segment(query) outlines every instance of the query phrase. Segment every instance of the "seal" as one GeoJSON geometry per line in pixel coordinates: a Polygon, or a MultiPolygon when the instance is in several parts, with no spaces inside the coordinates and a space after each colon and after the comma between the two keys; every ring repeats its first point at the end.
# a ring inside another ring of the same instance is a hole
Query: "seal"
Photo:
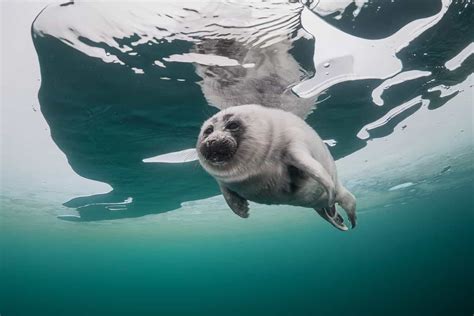
{"type": "Polygon", "coordinates": [[[278,109],[251,104],[227,108],[214,115],[203,124],[199,135],[196,147],[200,164],[216,180],[227,203],[234,213],[245,219],[249,216],[248,200],[264,204],[282,204],[314,208],[320,216],[339,229],[344,231],[348,230],[341,215],[336,211],[335,202],[345,210],[353,229],[356,225],[356,199],[338,180],[335,163],[328,149],[319,136],[306,122],[294,114],[278,109]]]}

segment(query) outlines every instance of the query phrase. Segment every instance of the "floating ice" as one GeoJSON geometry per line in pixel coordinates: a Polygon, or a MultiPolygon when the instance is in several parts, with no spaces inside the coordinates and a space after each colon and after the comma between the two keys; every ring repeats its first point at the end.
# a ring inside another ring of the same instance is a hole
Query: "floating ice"
{"type": "Polygon", "coordinates": [[[371,123],[366,125],[358,132],[357,137],[363,140],[368,139],[370,136],[369,131],[380,127],[385,125],[391,120],[400,114],[408,109],[421,103],[424,107],[429,104],[428,100],[424,99],[420,96],[418,96],[392,109],[381,118],[371,123]]]}
{"type": "Polygon", "coordinates": [[[383,82],[372,91],[372,99],[375,104],[379,106],[383,105],[385,103],[381,97],[384,91],[395,85],[402,83],[409,80],[412,80],[431,75],[431,72],[427,71],[412,70],[410,71],[402,72],[393,77],[388,79],[383,82]]]}
{"type": "MultiPolygon", "coordinates": [[[[402,28],[396,33],[384,39],[370,40],[357,37],[346,33],[324,21],[318,14],[325,15],[344,12],[349,6],[355,6],[354,15],[358,14],[368,0],[315,1],[302,7],[301,3],[292,3],[285,0],[278,0],[270,2],[240,1],[218,2],[209,0],[180,2],[168,1],[112,4],[111,2],[77,2],[68,6],[50,5],[39,15],[33,24],[33,36],[51,35],[66,44],[90,56],[100,58],[105,62],[126,64],[121,54],[136,55],[138,45],[182,40],[192,43],[199,43],[202,38],[235,40],[246,45],[265,47],[287,40],[300,25],[316,39],[314,59],[316,73],[312,78],[293,86],[292,90],[300,97],[309,98],[316,96],[331,86],[344,81],[363,79],[386,79],[402,71],[402,63],[395,55],[410,42],[439,21],[448,9],[452,0],[442,0],[442,7],[439,13],[433,16],[413,21],[402,28]],[[133,42],[125,44],[117,39],[128,39],[133,42]]],[[[240,63],[235,59],[224,56],[208,54],[186,53],[176,54],[154,61],[154,66],[165,67],[162,60],[170,62],[189,62],[205,65],[256,67],[254,62],[240,63]]],[[[132,70],[140,75],[144,71],[135,65],[132,70]]]]}
{"type": "Polygon", "coordinates": [[[255,63],[245,63],[247,64],[243,64],[242,67],[247,68],[251,68],[255,67],[255,63]]]}
{"type": "Polygon", "coordinates": [[[163,58],[164,61],[171,62],[193,63],[197,63],[202,65],[217,66],[238,66],[241,64],[237,60],[229,58],[224,56],[220,56],[212,54],[187,53],[186,53],[184,54],[175,54],[168,57],[163,58]]]}
{"type": "Polygon", "coordinates": [[[80,207],[85,207],[93,205],[107,205],[109,206],[116,205],[114,206],[123,205],[131,204],[133,202],[133,198],[132,197],[128,197],[122,202],[117,202],[111,203],[113,202],[101,203],[97,203],[87,204],[80,207]]]}
{"type": "Polygon", "coordinates": [[[193,161],[197,160],[198,158],[196,150],[193,148],[189,148],[191,149],[187,149],[175,152],[168,153],[149,158],[145,159],[143,159],[143,162],[148,163],[181,163],[193,161]]]}
{"type": "Polygon", "coordinates": [[[439,13],[430,17],[416,20],[407,24],[396,33],[384,39],[370,40],[357,37],[346,33],[329,24],[309,9],[305,7],[301,14],[301,21],[303,28],[315,37],[315,46],[314,63],[316,72],[313,77],[293,87],[293,91],[300,97],[307,98],[318,95],[323,91],[336,84],[346,81],[365,79],[385,79],[399,73],[402,69],[402,63],[395,55],[422,33],[436,24],[448,10],[451,0],[442,0],[442,7],[439,13]],[[327,63],[330,67],[324,67],[327,63]]]}
{"type": "Polygon", "coordinates": [[[368,0],[340,0],[336,1],[332,0],[321,0],[319,1],[315,1],[308,6],[313,11],[314,11],[323,16],[330,15],[328,14],[340,13],[335,19],[342,17],[342,13],[346,10],[349,5],[354,4],[356,8],[353,13],[354,18],[359,14],[361,10],[368,2],[368,0]]]}
{"type": "Polygon", "coordinates": [[[337,141],[333,139],[329,139],[327,140],[323,140],[324,143],[329,146],[332,147],[336,146],[337,142],[337,141]]]}
{"type": "Polygon", "coordinates": [[[133,68],[131,68],[133,72],[134,70],[134,73],[139,74],[144,74],[144,70],[138,68],[132,67],[133,68]]]}
{"type": "Polygon", "coordinates": [[[458,54],[454,57],[445,63],[445,67],[449,70],[452,71],[460,67],[463,62],[470,56],[474,53],[474,43],[472,42],[458,54]]]}
{"type": "Polygon", "coordinates": [[[393,191],[402,189],[410,187],[414,185],[414,183],[410,182],[405,182],[407,183],[403,183],[392,187],[387,190],[389,191],[393,191]]]}
{"type": "Polygon", "coordinates": [[[163,68],[167,68],[166,67],[163,62],[159,61],[160,60],[155,60],[154,63],[155,65],[163,68]]]}

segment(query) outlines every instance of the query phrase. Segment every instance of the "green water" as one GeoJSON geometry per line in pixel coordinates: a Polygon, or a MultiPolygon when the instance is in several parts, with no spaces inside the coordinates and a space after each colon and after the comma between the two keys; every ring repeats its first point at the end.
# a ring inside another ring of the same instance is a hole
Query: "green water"
{"type": "MultiPolygon", "coordinates": [[[[152,219],[147,222],[134,222],[87,224],[54,221],[40,222],[6,218],[2,223],[1,236],[2,261],[1,278],[2,315],[271,315],[470,315],[473,309],[473,270],[474,258],[472,241],[473,213],[472,186],[464,185],[401,205],[366,211],[359,216],[360,226],[346,234],[333,229],[311,212],[298,208],[298,216],[293,217],[282,211],[275,214],[267,211],[256,219],[245,221],[231,217],[221,222],[201,222],[184,224],[177,222],[158,223],[152,219]]],[[[18,206],[14,201],[6,206],[13,212],[18,206]]]]}

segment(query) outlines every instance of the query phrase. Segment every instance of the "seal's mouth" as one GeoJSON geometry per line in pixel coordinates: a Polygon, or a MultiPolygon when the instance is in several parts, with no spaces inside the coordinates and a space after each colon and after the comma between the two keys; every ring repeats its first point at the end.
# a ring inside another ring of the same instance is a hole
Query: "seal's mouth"
{"type": "Polygon", "coordinates": [[[214,165],[223,165],[230,161],[234,155],[237,149],[237,144],[234,139],[230,138],[224,138],[220,140],[209,140],[203,143],[200,147],[201,153],[205,160],[214,165]]]}

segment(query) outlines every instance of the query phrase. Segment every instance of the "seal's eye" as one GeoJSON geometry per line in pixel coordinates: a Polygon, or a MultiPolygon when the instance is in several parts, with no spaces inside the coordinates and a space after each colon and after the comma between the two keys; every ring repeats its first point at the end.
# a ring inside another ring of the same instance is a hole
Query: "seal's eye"
{"type": "Polygon", "coordinates": [[[240,126],[239,123],[235,122],[231,122],[226,125],[226,129],[231,130],[235,130],[239,129],[240,126]]]}
{"type": "Polygon", "coordinates": [[[213,128],[212,126],[208,126],[210,127],[206,128],[203,134],[206,135],[208,135],[212,133],[213,132],[213,128]]]}

